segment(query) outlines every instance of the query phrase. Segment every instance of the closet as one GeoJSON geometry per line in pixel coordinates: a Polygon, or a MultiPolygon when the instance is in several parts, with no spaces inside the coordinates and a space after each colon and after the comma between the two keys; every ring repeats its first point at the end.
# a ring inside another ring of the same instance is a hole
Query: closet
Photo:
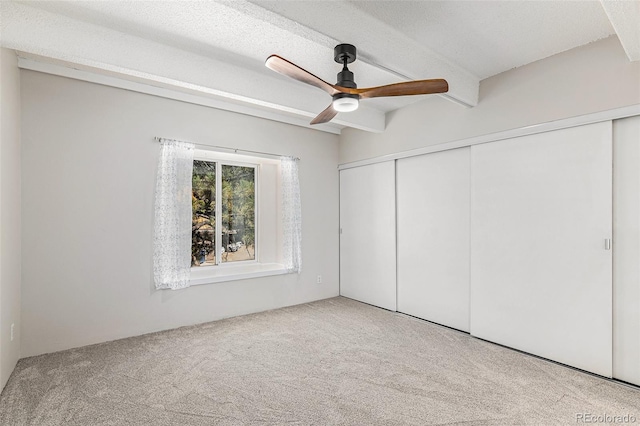
{"type": "Polygon", "coordinates": [[[397,160],[397,271],[398,311],[464,331],[469,331],[469,214],[470,188],[469,147],[397,160]]]}
{"type": "Polygon", "coordinates": [[[471,147],[472,196],[471,203],[471,335],[609,377],[612,373],[612,260],[610,242],[612,235],[612,159],[611,121],[479,145],[471,147]]]}
{"type": "Polygon", "coordinates": [[[640,115],[622,119],[597,122],[497,140],[474,141],[468,146],[411,156],[341,170],[341,295],[464,331],[476,337],[601,375],[640,385],[640,115]]]}
{"type": "Polygon", "coordinates": [[[340,294],[344,296],[390,310],[396,311],[396,260],[395,215],[395,161],[390,161],[340,171],[340,294]]]}
{"type": "Polygon", "coordinates": [[[614,148],[614,210],[614,227],[613,302],[613,377],[640,386],[640,115],[627,118],[614,121],[613,126],[614,148]]]}

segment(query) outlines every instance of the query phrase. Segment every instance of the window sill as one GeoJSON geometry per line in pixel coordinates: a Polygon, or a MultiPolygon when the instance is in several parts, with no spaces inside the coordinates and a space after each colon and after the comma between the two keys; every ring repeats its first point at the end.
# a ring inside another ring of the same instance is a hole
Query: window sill
{"type": "Polygon", "coordinates": [[[238,280],[261,277],[287,274],[288,272],[282,264],[270,263],[266,264],[254,263],[246,265],[225,265],[222,267],[216,266],[191,268],[191,275],[190,284],[195,285],[208,284],[238,280]]]}

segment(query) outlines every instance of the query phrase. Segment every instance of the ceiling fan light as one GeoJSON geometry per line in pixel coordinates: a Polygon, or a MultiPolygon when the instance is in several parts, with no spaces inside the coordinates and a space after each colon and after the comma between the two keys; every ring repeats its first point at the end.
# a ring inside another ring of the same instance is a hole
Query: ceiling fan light
{"type": "Polygon", "coordinates": [[[349,97],[341,97],[333,100],[333,107],[335,111],[342,112],[350,112],[354,111],[358,108],[359,104],[359,100],[357,98],[349,97]]]}

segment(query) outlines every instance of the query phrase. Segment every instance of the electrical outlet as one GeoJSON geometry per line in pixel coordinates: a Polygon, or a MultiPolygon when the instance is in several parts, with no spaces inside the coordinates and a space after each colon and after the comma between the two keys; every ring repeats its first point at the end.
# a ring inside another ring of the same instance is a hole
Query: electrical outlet
{"type": "Polygon", "coordinates": [[[11,324],[10,335],[10,340],[13,341],[14,339],[14,328],[15,324],[13,323],[11,324]]]}
{"type": "Polygon", "coordinates": [[[317,275],[317,284],[321,284],[322,282],[322,277],[321,275],[317,275]]]}

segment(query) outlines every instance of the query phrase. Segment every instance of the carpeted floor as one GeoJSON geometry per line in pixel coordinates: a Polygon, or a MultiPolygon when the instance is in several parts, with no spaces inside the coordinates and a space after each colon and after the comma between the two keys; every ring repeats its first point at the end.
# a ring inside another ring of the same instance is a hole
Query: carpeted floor
{"type": "Polygon", "coordinates": [[[312,303],[50,354],[21,360],[0,397],[0,425],[155,425],[434,425],[532,425],[579,424],[576,415],[632,415],[640,423],[640,390],[602,379],[473,338],[468,335],[341,297],[312,303]]]}

